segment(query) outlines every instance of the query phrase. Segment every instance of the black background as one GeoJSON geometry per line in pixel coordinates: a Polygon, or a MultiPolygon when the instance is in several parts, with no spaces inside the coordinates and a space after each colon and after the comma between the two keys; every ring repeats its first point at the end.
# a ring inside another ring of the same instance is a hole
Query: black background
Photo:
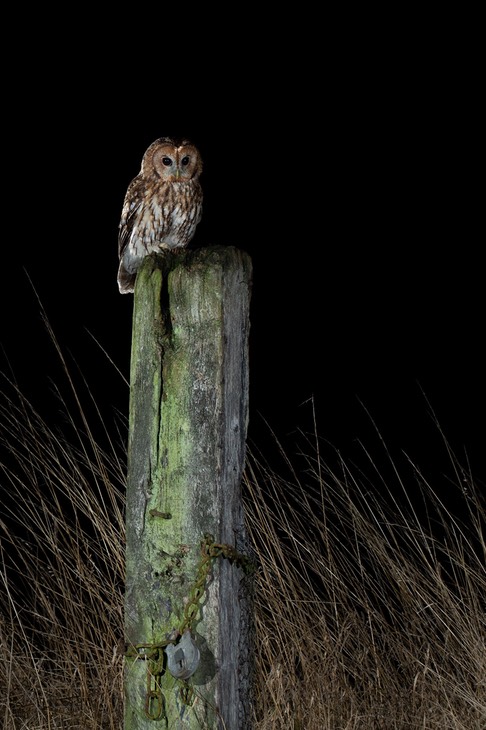
{"type": "Polygon", "coordinates": [[[117,228],[126,187],[138,172],[145,148],[158,136],[187,136],[200,147],[205,165],[202,180],[205,197],[203,219],[190,247],[218,244],[238,246],[251,254],[253,265],[250,354],[250,438],[258,442],[266,434],[265,418],[283,440],[312,426],[312,398],[320,435],[346,458],[354,458],[359,442],[378,444],[375,425],[393,453],[406,452],[421,468],[442,471],[445,451],[427,400],[458,457],[482,480],[485,472],[484,295],[484,167],[479,160],[482,129],[475,45],[451,19],[447,32],[434,21],[388,26],[386,32],[364,30],[359,18],[325,22],[312,32],[313,18],[289,19],[284,29],[249,18],[236,37],[234,21],[213,38],[189,39],[180,19],[139,15],[136,25],[100,29],[93,19],[66,23],[61,33],[32,43],[19,39],[18,56],[4,90],[7,130],[5,135],[1,344],[4,350],[4,370],[15,374],[23,391],[55,420],[50,379],[62,378],[58,359],[40,317],[41,304],[70,364],[76,363],[105,414],[127,412],[131,329],[132,297],[117,292],[117,228]]]}

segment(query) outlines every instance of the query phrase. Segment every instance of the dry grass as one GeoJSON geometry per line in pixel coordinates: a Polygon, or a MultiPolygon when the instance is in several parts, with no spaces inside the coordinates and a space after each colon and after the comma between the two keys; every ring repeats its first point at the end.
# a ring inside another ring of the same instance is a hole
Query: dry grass
{"type": "Polygon", "coordinates": [[[411,467],[410,472],[419,483],[423,502],[419,508],[407,500],[408,486],[395,471],[395,480],[385,485],[369,456],[365,456],[375,481],[370,481],[361,470],[338,462],[339,474],[330,470],[320,459],[319,444],[305,441],[304,467],[298,472],[285,456],[287,479],[252,455],[245,477],[251,500],[248,515],[252,539],[261,562],[257,593],[257,614],[259,645],[257,674],[261,679],[257,727],[261,730],[277,728],[308,728],[312,730],[391,729],[484,730],[486,724],[486,587],[485,505],[472,481],[452,459],[453,480],[448,489],[459,491],[465,512],[463,523],[448,511],[430,485],[411,467]]]}
{"type": "MultiPolygon", "coordinates": [[[[386,730],[411,728],[429,730],[483,730],[486,726],[486,596],[485,501],[472,478],[450,454],[451,474],[447,488],[460,497],[461,519],[448,508],[429,481],[409,463],[404,468],[409,484],[390,461],[386,480],[364,449],[362,466],[346,464],[336,457],[332,469],[321,456],[319,442],[302,436],[301,454],[291,460],[283,449],[277,449],[280,465],[250,450],[244,480],[248,527],[259,563],[256,576],[257,676],[255,730],[386,730]],[[409,500],[410,484],[419,485],[420,499],[409,500]]],[[[0,517],[0,722],[6,730],[120,730],[122,723],[124,533],[123,504],[125,461],[121,436],[106,431],[95,403],[89,402],[89,418],[73,385],[67,400],[59,395],[60,423],[49,427],[12,383],[5,382],[0,418],[3,453],[0,475],[2,506],[0,517]]]]}
{"type": "Polygon", "coordinates": [[[5,461],[1,470],[2,513],[0,519],[0,714],[4,728],[34,730],[48,728],[119,729],[122,709],[124,534],[123,507],[123,466],[113,449],[109,456],[96,445],[90,431],[72,419],[65,403],[62,432],[49,428],[17,391],[17,399],[7,398],[0,406],[5,461]],[[66,434],[74,435],[71,443],[66,434]]]}

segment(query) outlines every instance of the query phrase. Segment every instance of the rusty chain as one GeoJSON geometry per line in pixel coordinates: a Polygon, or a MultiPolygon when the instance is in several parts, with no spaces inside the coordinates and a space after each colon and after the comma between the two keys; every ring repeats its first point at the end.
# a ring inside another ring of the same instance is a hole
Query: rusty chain
{"type": "MultiPolygon", "coordinates": [[[[164,648],[170,644],[175,644],[180,636],[188,629],[193,634],[194,626],[206,588],[207,582],[213,561],[219,557],[225,558],[237,565],[248,574],[254,570],[254,565],[250,558],[240,553],[232,545],[213,542],[214,538],[210,533],[205,533],[201,545],[201,558],[198,565],[196,579],[191,589],[184,611],[184,618],[174,638],[165,641],[152,644],[135,644],[126,653],[126,658],[143,658],[147,660],[147,685],[144,711],[147,718],[151,720],[167,719],[165,708],[165,702],[160,683],[160,679],[164,672],[164,648]]],[[[185,705],[191,705],[193,700],[193,688],[184,680],[179,680],[181,687],[181,698],[185,705]]]]}
{"type": "Polygon", "coordinates": [[[226,544],[215,543],[212,534],[206,533],[201,544],[201,558],[197,572],[197,576],[189,595],[188,601],[184,610],[184,618],[178,632],[182,635],[187,628],[193,633],[193,625],[197,617],[201,601],[205,592],[207,580],[211,569],[212,561],[219,557],[223,557],[242,568],[246,572],[251,572],[253,568],[252,561],[246,556],[240,553],[230,545],[226,544]]]}

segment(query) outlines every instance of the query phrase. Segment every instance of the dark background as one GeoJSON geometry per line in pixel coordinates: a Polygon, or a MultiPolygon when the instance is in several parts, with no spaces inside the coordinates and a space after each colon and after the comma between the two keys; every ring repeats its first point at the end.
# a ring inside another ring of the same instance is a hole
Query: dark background
{"type": "MultiPolygon", "coordinates": [[[[294,26],[294,18],[281,33],[279,46],[270,51],[265,42],[279,37],[275,27],[250,23],[239,45],[225,32],[215,45],[208,39],[192,45],[184,37],[168,40],[161,30],[151,57],[141,50],[150,40],[128,22],[122,31],[86,24],[77,40],[70,32],[32,47],[24,40],[18,54],[27,62],[23,72],[15,68],[4,89],[7,129],[4,154],[4,219],[0,341],[4,351],[2,370],[15,374],[23,391],[52,419],[57,419],[50,380],[62,379],[59,361],[40,316],[41,304],[68,361],[81,371],[107,419],[127,414],[131,330],[132,296],[117,293],[117,228],[126,187],[139,170],[144,150],[158,136],[173,135],[190,137],[201,149],[205,166],[201,181],[205,195],[203,219],[190,247],[218,244],[238,246],[251,254],[253,265],[249,437],[257,443],[266,439],[265,419],[288,445],[297,430],[312,428],[312,398],[319,432],[328,447],[353,460],[360,442],[379,446],[375,425],[393,454],[405,452],[422,468],[440,473],[448,460],[430,408],[459,459],[481,480],[485,475],[484,292],[484,165],[479,164],[479,147],[484,131],[477,88],[475,47],[452,22],[446,34],[431,23],[425,33],[419,23],[400,36],[394,24],[387,33],[363,34],[360,23],[324,26],[311,39],[309,23],[294,26]]],[[[141,26],[160,21],[138,18],[141,26]]]]}

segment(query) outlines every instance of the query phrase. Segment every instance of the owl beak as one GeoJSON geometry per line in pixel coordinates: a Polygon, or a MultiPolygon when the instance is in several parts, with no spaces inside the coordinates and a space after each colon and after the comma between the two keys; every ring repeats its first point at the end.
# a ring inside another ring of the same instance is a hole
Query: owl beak
{"type": "Polygon", "coordinates": [[[176,181],[178,181],[180,179],[181,173],[179,169],[177,168],[175,171],[174,176],[176,181]]]}

